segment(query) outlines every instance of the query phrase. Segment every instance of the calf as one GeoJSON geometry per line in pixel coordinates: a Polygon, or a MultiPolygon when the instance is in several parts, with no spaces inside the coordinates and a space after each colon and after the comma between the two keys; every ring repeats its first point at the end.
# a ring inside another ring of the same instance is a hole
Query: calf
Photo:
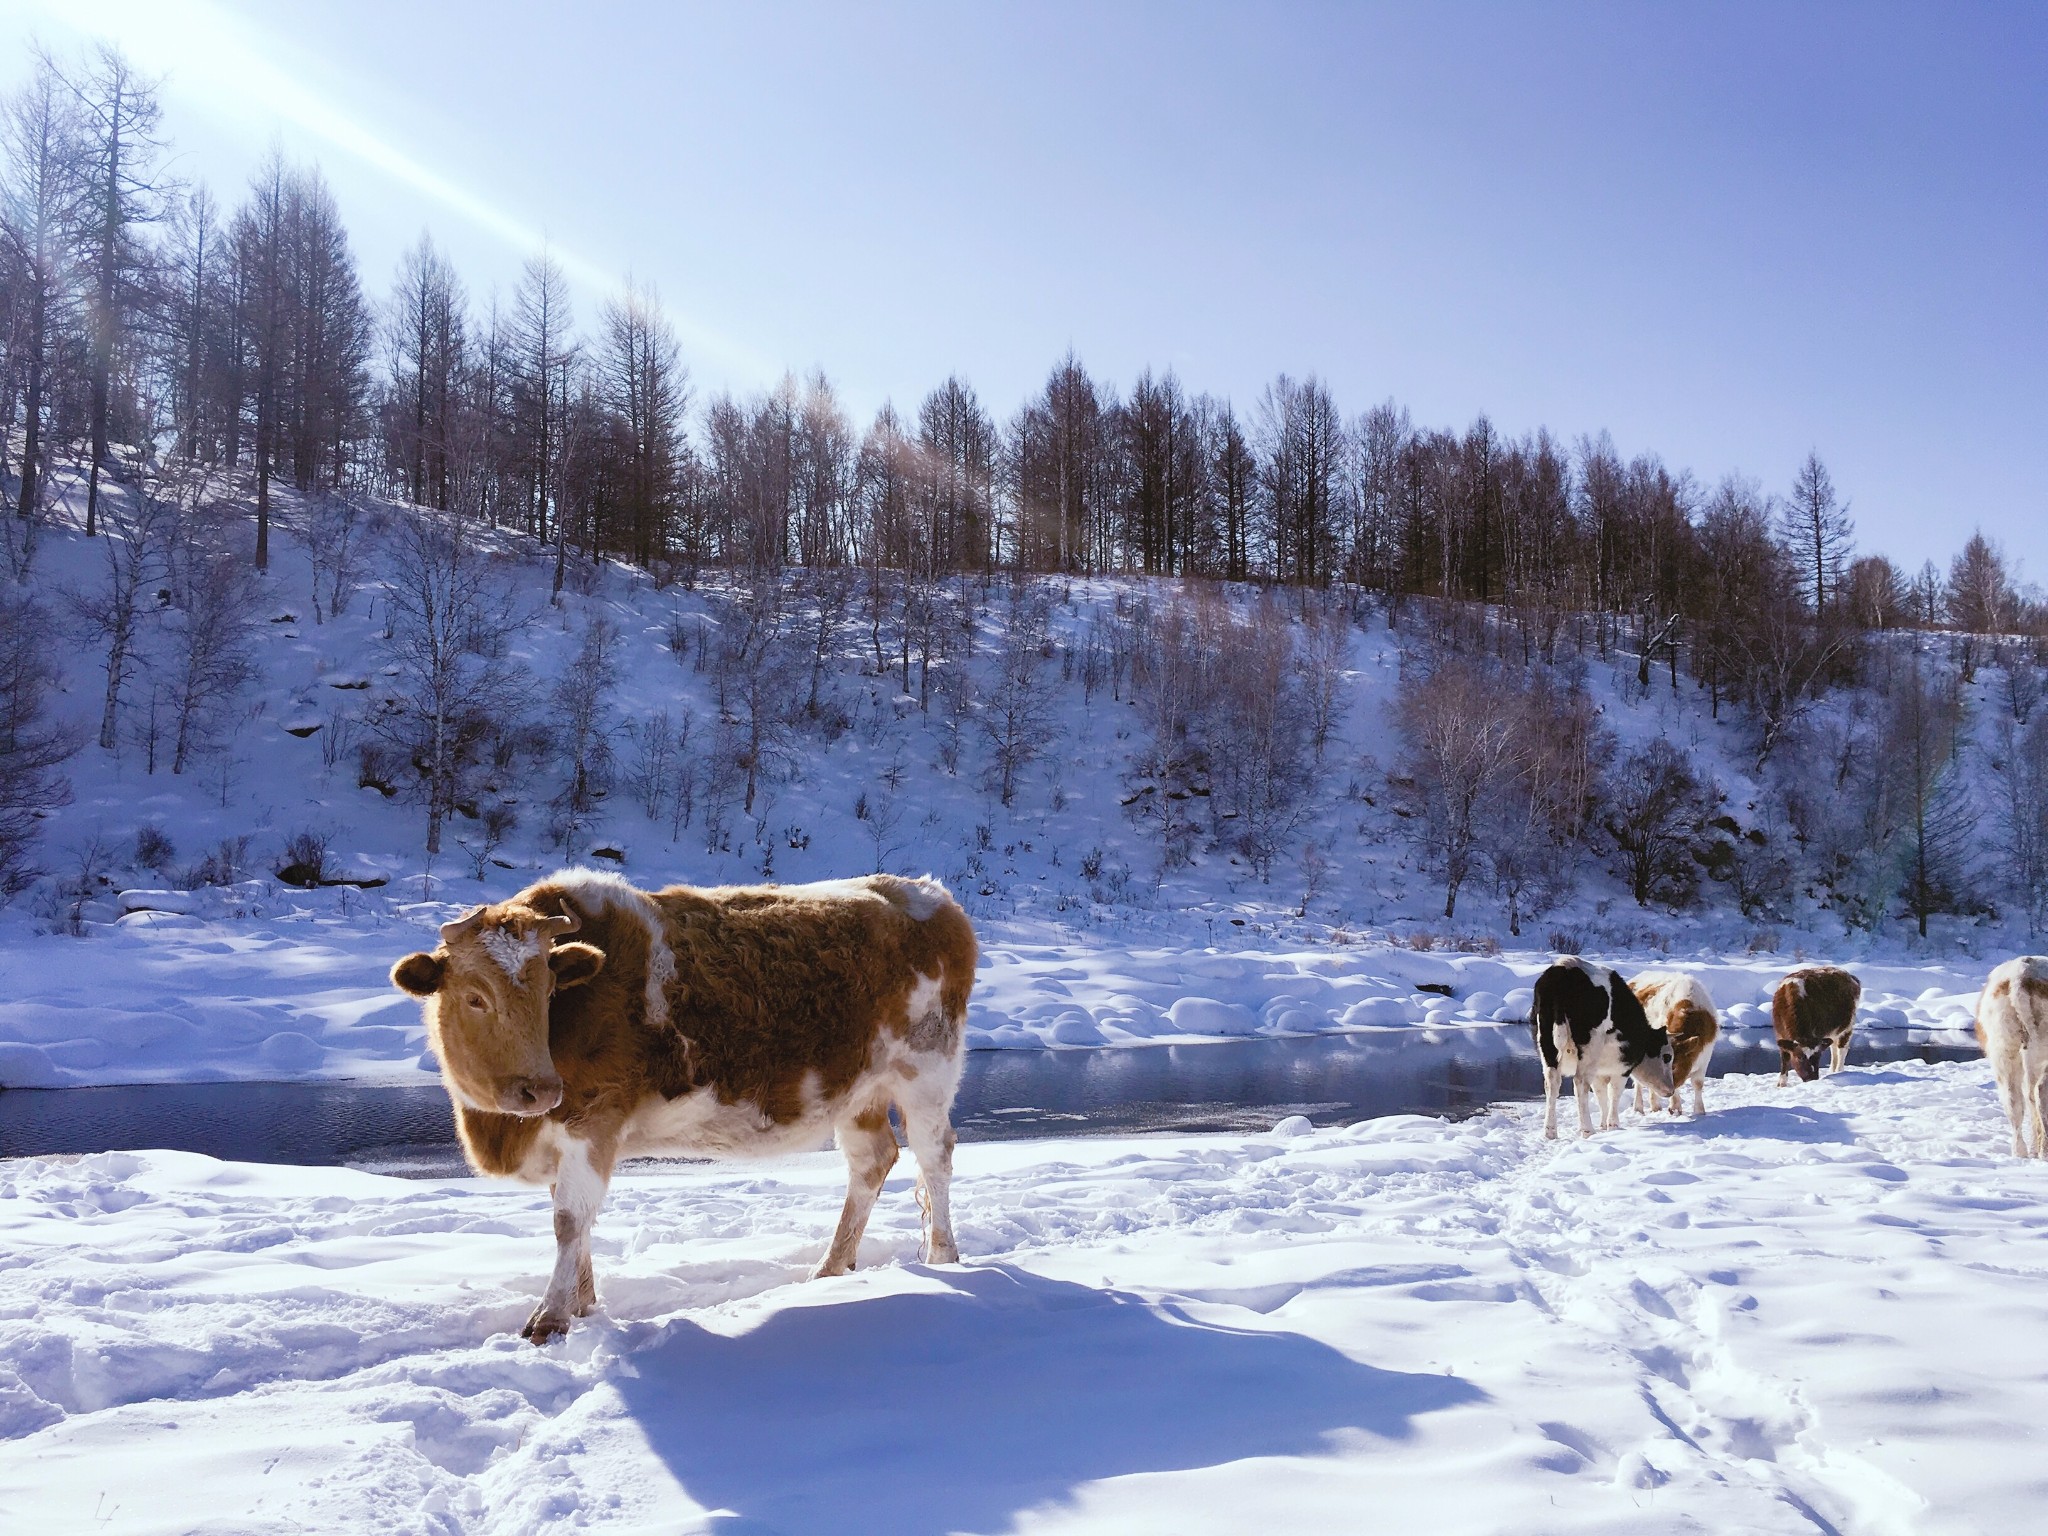
{"type": "Polygon", "coordinates": [[[1617,972],[1591,966],[1577,957],[1566,957],[1546,969],[1535,985],[1531,1019],[1532,1034],[1543,1061],[1546,1100],[1545,1137],[1555,1139],[1559,1079],[1568,1073],[1573,1079],[1582,1137],[1593,1134],[1588,1095],[1596,1088],[1602,1102],[1601,1130],[1618,1127],[1621,1090],[1624,1080],[1637,1073],[1659,1094],[1671,1094],[1673,1053],[1665,1031],[1652,1025],[1642,1004],[1617,972]]]}
{"type": "MultiPolygon", "coordinates": [[[[1680,1093],[1689,1080],[1693,1088],[1693,1114],[1703,1114],[1703,1085],[1718,1034],[1718,1019],[1709,994],[1697,979],[1680,973],[1652,971],[1638,976],[1630,984],[1652,1025],[1664,1029],[1671,1043],[1673,1092],[1669,1095],[1669,1111],[1675,1116],[1681,1113],[1680,1093]]],[[[1652,1110],[1663,1096],[1647,1088],[1639,1076],[1635,1084],[1636,1109],[1643,1113],[1646,1093],[1652,1110]]]]}
{"type": "Polygon", "coordinates": [[[1975,1026],[1984,1054],[1990,1058],[2013,1133],[2013,1156],[2048,1157],[2048,957],[2034,956],[2011,959],[1992,971],[1979,1001],[1975,1026]],[[2027,1136],[2027,1118],[2032,1111],[2032,1137],[2027,1136]]]}
{"type": "Polygon", "coordinates": [[[1772,1018],[1781,1056],[1780,1087],[1785,1086],[1793,1070],[1804,1081],[1813,1081],[1820,1075],[1819,1058],[1823,1048],[1831,1047],[1831,1071],[1838,1072],[1845,1066],[1861,991],[1860,981],[1844,969],[1818,964],[1793,970],[1780,982],[1772,997],[1772,1018]]]}
{"type": "Polygon", "coordinates": [[[442,927],[437,948],[398,961],[393,982],[420,999],[468,1161],[478,1171],[552,1185],[557,1258],[550,1284],[523,1332],[537,1343],[562,1333],[595,1304],[589,1237],[616,1161],[625,1156],[747,1157],[808,1150],[834,1134],[849,1166],[848,1194],[819,1276],[851,1270],[868,1215],[899,1150],[889,1116],[893,1104],[918,1164],[926,1260],[957,1261],[948,1200],[954,1134],[948,1117],[963,1065],[965,1011],[978,953],[970,921],[938,882],[881,876],[801,886],[640,891],[613,875],[570,869],[442,927]]]}

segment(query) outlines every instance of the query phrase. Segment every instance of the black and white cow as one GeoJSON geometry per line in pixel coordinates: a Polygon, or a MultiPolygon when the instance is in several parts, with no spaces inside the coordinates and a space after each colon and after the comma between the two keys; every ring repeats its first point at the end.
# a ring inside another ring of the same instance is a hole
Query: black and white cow
{"type": "Polygon", "coordinates": [[[1558,1082],[1563,1074],[1573,1077],[1582,1136],[1593,1134],[1588,1095],[1597,1090],[1601,1104],[1601,1130],[1618,1127],[1622,1086],[1635,1073],[1655,1094],[1673,1093],[1673,1050],[1666,1030],[1652,1026],[1641,1002],[1620,974],[1568,956],[1548,967],[1535,984],[1531,1028],[1543,1062],[1546,1104],[1545,1137],[1556,1138],[1558,1082]]]}

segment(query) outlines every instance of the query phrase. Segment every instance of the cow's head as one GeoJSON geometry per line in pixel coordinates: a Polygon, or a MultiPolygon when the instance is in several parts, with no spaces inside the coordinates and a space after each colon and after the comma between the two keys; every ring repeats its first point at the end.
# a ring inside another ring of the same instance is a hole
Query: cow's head
{"type": "Polygon", "coordinates": [[[561,1102],[563,1086],[549,1052],[549,1001],[554,990],[583,984],[599,974],[605,954],[591,944],[558,942],[581,927],[573,912],[550,917],[519,904],[480,907],[441,928],[436,950],[409,954],[394,966],[390,977],[399,988],[422,999],[430,1041],[451,1091],[473,1109],[524,1116],[544,1115],[561,1102]]]}
{"type": "Polygon", "coordinates": [[[1674,1092],[1673,1073],[1674,1050],[1668,1029],[1651,1025],[1643,1004],[1619,974],[1610,970],[1607,983],[1609,1017],[1622,1044],[1623,1059],[1630,1078],[1658,1094],[1668,1096],[1674,1092]]]}
{"type": "Polygon", "coordinates": [[[1782,1040],[1779,1043],[1784,1065],[1795,1071],[1802,1081],[1814,1081],[1820,1076],[1820,1060],[1822,1052],[1829,1044],[1825,1040],[1810,1047],[1782,1040]]]}
{"type": "Polygon", "coordinates": [[[1674,1051],[1667,1029],[1653,1028],[1650,1032],[1650,1045],[1642,1060],[1632,1068],[1631,1077],[1645,1088],[1663,1096],[1670,1096],[1674,1091],[1674,1051]]]}

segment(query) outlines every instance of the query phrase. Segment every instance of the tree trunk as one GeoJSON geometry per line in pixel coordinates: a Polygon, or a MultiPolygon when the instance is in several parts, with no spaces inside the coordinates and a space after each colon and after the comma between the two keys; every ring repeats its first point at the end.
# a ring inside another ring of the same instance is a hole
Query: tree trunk
{"type": "Polygon", "coordinates": [[[17,510],[19,517],[29,519],[36,510],[39,484],[44,357],[47,322],[46,298],[39,285],[31,304],[24,446],[17,510]]]}

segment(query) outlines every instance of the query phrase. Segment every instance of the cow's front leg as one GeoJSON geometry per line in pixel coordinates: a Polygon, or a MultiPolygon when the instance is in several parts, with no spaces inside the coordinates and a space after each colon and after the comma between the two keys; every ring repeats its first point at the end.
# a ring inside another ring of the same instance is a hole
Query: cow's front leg
{"type": "Polygon", "coordinates": [[[1845,1036],[1831,1040],[1831,1073],[1838,1073],[1845,1069],[1850,1040],[1845,1036]]]}
{"type": "Polygon", "coordinates": [[[843,1274],[853,1270],[858,1248],[872,1207],[900,1151],[885,1106],[866,1110],[838,1126],[835,1136],[848,1164],[848,1189],[840,1219],[828,1252],[813,1272],[813,1278],[843,1274]]]}
{"type": "Polygon", "coordinates": [[[596,1304],[590,1248],[591,1230],[607,1189],[613,1158],[611,1148],[573,1137],[564,1137],[553,1190],[554,1203],[553,1222],[557,1246],[556,1261],[546,1293],[521,1333],[538,1345],[568,1332],[572,1318],[587,1314],[596,1304]]]}

